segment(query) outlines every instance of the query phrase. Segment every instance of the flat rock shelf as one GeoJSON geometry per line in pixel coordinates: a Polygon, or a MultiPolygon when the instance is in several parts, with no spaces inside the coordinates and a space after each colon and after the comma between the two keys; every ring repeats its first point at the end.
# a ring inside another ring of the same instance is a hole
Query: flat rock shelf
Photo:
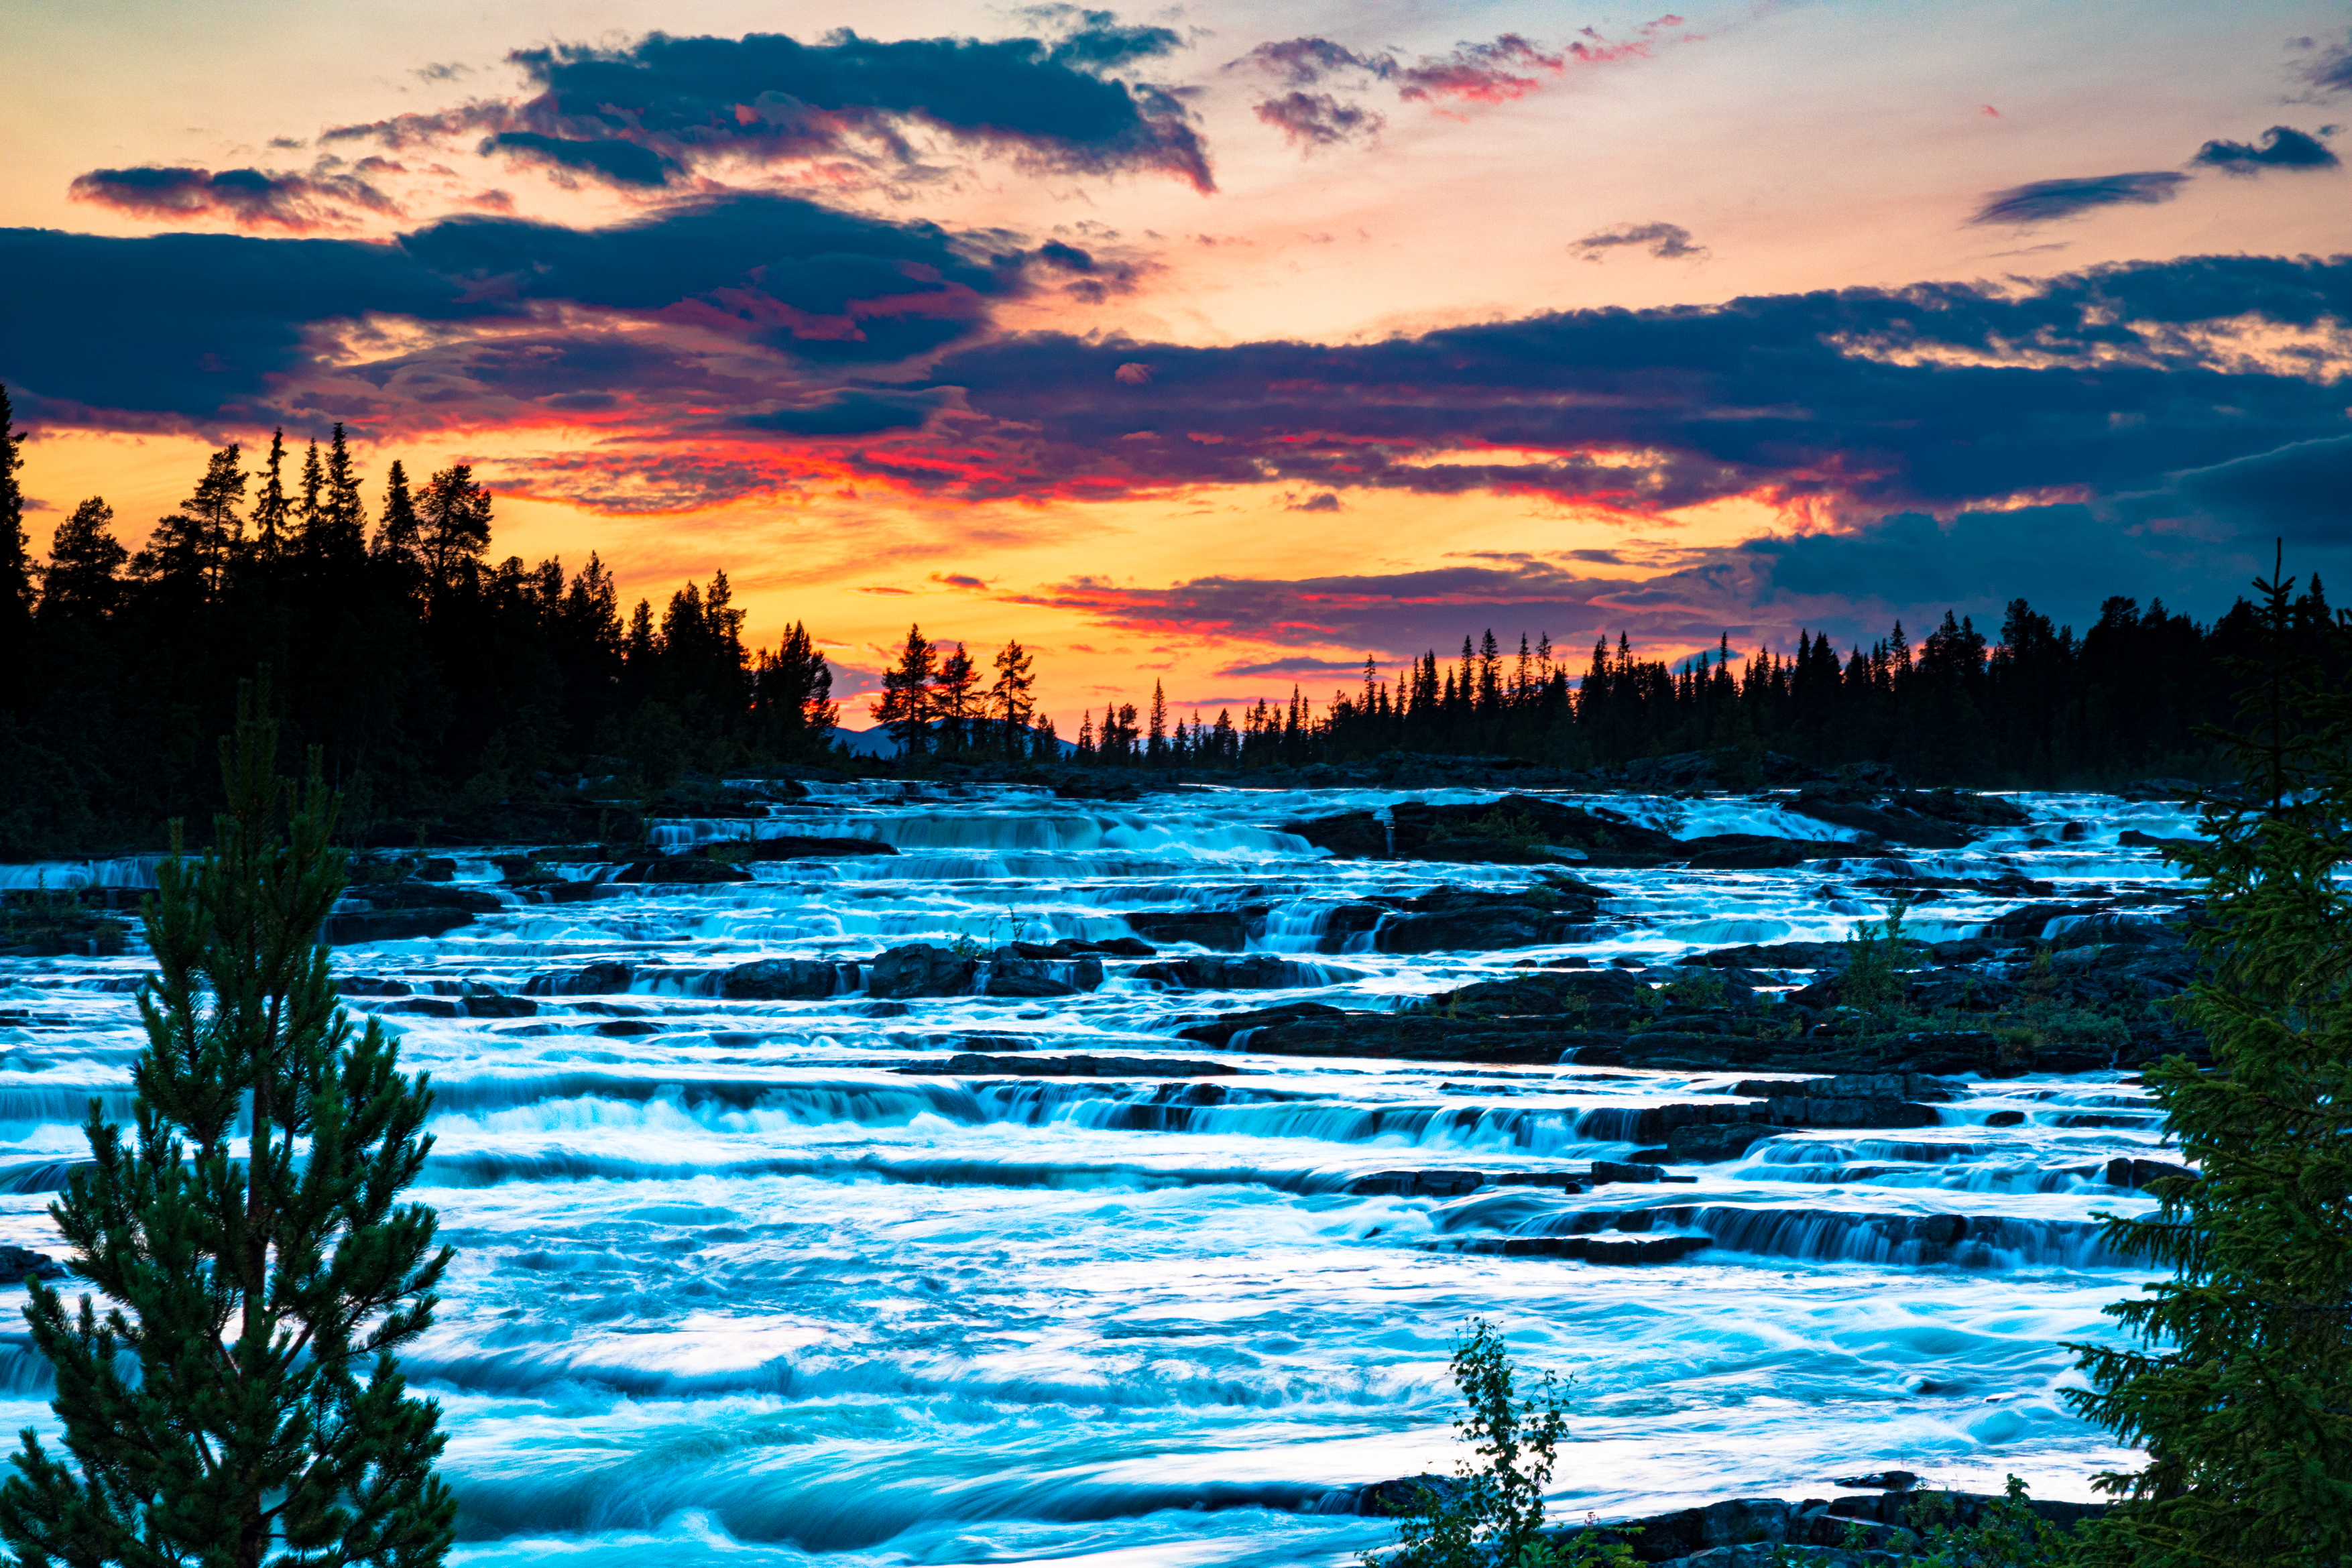
{"type": "MultiPolygon", "coordinates": [[[[423,1189],[459,1256],[410,1378],[443,1403],[466,1563],[1340,1564],[1389,1537],[1366,1490],[1454,1464],[1449,1342],[1474,1312],[1503,1324],[1518,1361],[1575,1378],[1555,1516],[1625,1521],[1738,1504],[1797,1540],[1816,1514],[1845,1527],[1834,1478],[1903,1470],[1934,1487],[1990,1493],[2012,1471],[2057,1501],[2127,1457],[2064,1411],[2071,1341],[2111,1336],[2099,1309],[2142,1281],[2100,1246],[2097,1215],[2147,1209],[2147,1184],[2179,1171],[2138,1074],[2158,1054],[2200,1049],[2162,1003],[2189,978],[2175,843],[2195,824],[2166,800],[2092,796],[1521,794],[1507,842],[1454,826],[1498,821],[1495,791],[1178,788],[1105,802],[1029,787],[826,782],[712,817],[655,819],[632,844],[491,844],[367,861],[327,931],[348,1007],[381,1017],[439,1093],[423,1189]],[[1902,1016],[1859,1013],[1843,993],[1847,937],[1901,897],[1916,946],[1902,1016]]],[[[79,1124],[93,1094],[126,1119],[142,951],[0,960],[0,1295],[62,1253],[44,1209],[82,1154],[79,1124]]],[[[152,883],[152,857],[0,870],[7,884],[152,883]]],[[[0,1421],[48,1427],[47,1373],[12,1335],[0,1421]]]]}

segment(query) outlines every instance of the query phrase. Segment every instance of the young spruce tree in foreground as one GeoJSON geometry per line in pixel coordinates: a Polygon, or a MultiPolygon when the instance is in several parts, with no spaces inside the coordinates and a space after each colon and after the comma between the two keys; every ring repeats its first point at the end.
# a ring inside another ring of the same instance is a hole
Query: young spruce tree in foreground
{"type": "MultiPolygon", "coordinates": [[[[2189,1004],[2211,1047],[2211,1069],[2171,1058],[2147,1074],[2182,1152],[2200,1174],[2154,1184],[2163,1207],[2150,1218],[2110,1219],[2107,1238],[2127,1253],[2172,1269],[2175,1276],[2112,1308],[2142,1347],[2077,1347],[2094,1386],[2073,1396],[2084,1413],[2147,1451],[2145,1469],[2101,1480],[2125,1500],[2089,1543],[2092,1561],[2152,1568],[2337,1568],[2352,1560],[2352,697],[2286,658],[2293,586],[2258,581],[2273,653],[2265,679],[2251,690],[2236,749],[2247,771],[2246,799],[2209,801],[2202,838],[2186,858],[2204,885],[2209,922],[2191,935],[2210,965],[2189,1004]]],[[[2340,615],[2333,634],[2352,646],[2352,622],[2340,615]]]]}
{"type": "Polygon", "coordinates": [[[436,1403],[408,1397],[394,1352],[426,1328],[450,1251],[436,1246],[433,1211],[396,1202],[429,1151],[427,1082],[396,1071],[396,1046],[372,1019],[356,1038],[336,1002],[319,927],[345,883],[345,856],[330,847],[335,804],[316,774],[297,792],[277,779],[266,693],[242,692],[235,738],[222,747],[229,810],[201,862],[167,861],[144,919],[159,972],[140,1002],[149,1045],[134,1067],[136,1139],[128,1143],[93,1101],[86,1130],[94,1160],[51,1208],[80,1275],[111,1303],[102,1313],[85,1294],[77,1313],[37,1281],[26,1312],[36,1345],[54,1367],[68,1465],[27,1432],[0,1498],[0,1535],[27,1568],[203,1564],[206,1568],[425,1568],[441,1561],[454,1534],[455,1500],[432,1469],[443,1445],[436,1403]]]}

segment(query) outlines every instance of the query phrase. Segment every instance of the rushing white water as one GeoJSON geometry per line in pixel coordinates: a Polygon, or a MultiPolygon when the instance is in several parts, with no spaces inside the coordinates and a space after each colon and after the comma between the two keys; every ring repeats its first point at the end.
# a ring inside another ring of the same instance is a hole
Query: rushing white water
{"type": "MultiPolygon", "coordinates": [[[[1492,1186],[1455,1198],[1349,1195],[1350,1176],[1402,1167],[1534,1172],[1626,1156],[1639,1108],[1722,1091],[1739,1076],[1221,1054],[1238,1076],[1065,1079],[947,1076],[951,1053],[1070,1050],[1196,1061],[1214,1053],[1173,1033],[1218,1011],[1301,999],[1379,1008],[1565,953],[1657,961],[1731,943],[1840,939],[1884,904],[1854,883],[1885,868],[1859,859],[1772,872],[1582,871],[1612,894],[1597,939],[1572,949],[1330,957],[1329,911],[1365,897],[1527,883],[1520,867],[1332,862],[1278,823],[1392,800],[1381,793],[1192,789],[1100,808],[1021,789],[835,786],[765,819],[665,822],[661,843],[799,834],[876,838],[898,854],[755,864],[756,881],[709,887],[610,887],[582,902],[512,905],[441,937],[339,950],[338,971],[415,991],[351,999],[394,1027],[440,1093],[424,1189],[459,1254],[435,1330],[409,1359],[413,1382],[443,1402],[467,1562],[593,1563],[1338,1563],[1386,1536],[1381,1522],[1314,1511],[1329,1489],[1452,1464],[1448,1342],[1473,1312],[1503,1323],[1522,1363],[1574,1376],[1572,1432],[1555,1505],[1612,1516],[1739,1494],[1823,1495],[1830,1477],[1895,1465],[1963,1485],[2022,1474],[2042,1496],[2087,1496],[2087,1476],[2125,1458],[2063,1409],[2073,1341],[2109,1336],[2100,1308],[2139,1282],[2098,1247],[2093,1216],[2147,1205],[2099,1179],[2109,1156],[2160,1153],[2144,1096],[2115,1073],[1971,1083],[1929,1129],[1781,1134],[1681,1186],[1492,1186]],[[1102,990],[1061,998],[723,1000],[717,972],[759,956],[855,961],[904,941],[1110,939],[1133,910],[1250,910],[1254,949],[1287,956],[1295,989],[1172,992],[1114,960],[1102,990]],[[1482,1239],[1563,1235],[1604,1227],[1711,1237],[1708,1250],[1641,1269],[1465,1249],[1482,1239]],[[424,999],[474,988],[533,998],[530,1018],[430,1017],[424,999]],[[1969,1241],[1921,1262],[1924,1220],[1965,1215],[1969,1241]]],[[[78,1125],[91,1094],[126,1112],[136,957],[0,963],[0,1240],[56,1250],[45,1205],[83,1145],[78,1125]]],[[[1902,855],[1920,875],[2043,879],[2057,894],[2171,883],[2170,869],[2117,832],[2186,833],[2178,810],[2092,796],[2021,797],[2037,820],[1958,852],[1902,855]]],[[[1654,799],[1608,803],[1668,832],[1852,837],[1764,800],[1654,799]]],[[[47,1426],[47,1374],[16,1333],[0,1349],[9,1424],[47,1426]]],[[[1956,890],[1913,915],[1922,936],[1965,936],[2019,901],[1956,890]]],[[[152,860],[0,869],[0,882],[152,883],[152,860]]],[[[459,856],[459,878],[483,887],[497,871],[482,853],[459,856]]]]}

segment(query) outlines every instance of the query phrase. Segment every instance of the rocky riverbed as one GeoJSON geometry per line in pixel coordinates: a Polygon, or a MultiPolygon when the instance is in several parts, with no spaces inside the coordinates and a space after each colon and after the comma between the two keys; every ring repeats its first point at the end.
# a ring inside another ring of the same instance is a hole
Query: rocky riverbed
{"type": "MultiPolygon", "coordinates": [[[[393,1027],[440,1091],[426,1189],[461,1257],[413,1376],[445,1403],[469,1561],[1340,1563],[1385,1535],[1366,1490],[1451,1464],[1448,1340],[1472,1312],[1503,1323],[1520,1359],[1577,1378],[1557,1509],[1648,1523],[1643,1559],[1742,1565],[1770,1542],[1904,1526],[1878,1492],[1832,1480],[1898,1469],[1968,1492],[2016,1472],[2061,1502],[2121,1456],[2063,1410],[2069,1341],[2110,1333],[2097,1309],[2138,1282],[2099,1244],[2097,1215],[2146,1208],[2145,1184],[2174,1169],[2137,1074],[2160,1054],[2202,1049],[2167,1004],[2190,979],[2187,900],[2168,851],[2192,825],[2168,799],[1911,792],[1881,779],[1681,795],[1532,788],[1526,774],[1475,789],[1181,788],[1077,800],[1045,786],[770,781],[709,792],[645,823],[618,807],[550,817],[539,840],[370,852],[328,928],[348,1005],[393,1027]],[[1903,904],[1905,942],[1893,970],[1855,969],[1851,941],[1903,904]]],[[[87,1099],[126,1107],[140,953],[26,950],[0,960],[0,1247],[28,1270],[57,1250],[43,1208],[76,1159],[87,1099]]],[[[0,883],[127,903],[152,860],[0,868],[0,883]]],[[[16,1341],[5,1416],[40,1425],[47,1385],[16,1341]]]]}

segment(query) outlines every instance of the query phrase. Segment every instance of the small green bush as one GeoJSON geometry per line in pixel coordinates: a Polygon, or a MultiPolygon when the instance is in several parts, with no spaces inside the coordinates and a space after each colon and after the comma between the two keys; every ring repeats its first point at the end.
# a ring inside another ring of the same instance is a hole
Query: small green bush
{"type": "Polygon", "coordinates": [[[1594,1568],[1632,1560],[1632,1547],[1622,1541],[1603,1541],[1591,1529],[1563,1539],[1544,1533],[1544,1497],[1564,1427],[1565,1385],[1548,1372],[1538,1379],[1531,1397],[1517,1397],[1515,1371],[1497,1328],[1485,1318],[1472,1318],[1467,1334],[1455,1344],[1451,1370],[1469,1413],[1455,1422],[1455,1432],[1473,1450],[1458,1466],[1455,1483],[1443,1490],[1423,1486],[1399,1518],[1396,1549],[1365,1554],[1363,1568],[1594,1568]]]}

